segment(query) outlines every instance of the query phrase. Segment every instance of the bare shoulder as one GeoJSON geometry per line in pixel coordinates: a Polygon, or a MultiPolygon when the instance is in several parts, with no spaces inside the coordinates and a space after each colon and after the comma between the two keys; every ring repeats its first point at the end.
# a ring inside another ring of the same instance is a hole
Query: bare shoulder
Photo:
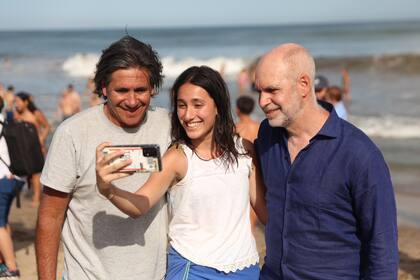
{"type": "Polygon", "coordinates": [[[244,125],[242,122],[239,122],[235,124],[235,127],[237,131],[239,131],[243,129],[244,129],[245,126],[244,125]]]}
{"type": "Polygon", "coordinates": [[[37,122],[36,117],[33,113],[29,112],[25,112],[22,114],[16,114],[16,119],[31,123],[37,126],[37,122]]]}
{"type": "Polygon", "coordinates": [[[47,120],[46,117],[42,111],[38,110],[37,109],[34,113],[35,116],[37,120],[43,120],[41,121],[47,120]]]}
{"type": "Polygon", "coordinates": [[[167,150],[164,155],[165,157],[177,159],[185,158],[186,160],[186,156],[184,151],[181,145],[173,144],[175,145],[171,145],[167,150]]]}
{"type": "Polygon", "coordinates": [[[165,166],[170,169],[175,171],[177,175],[177,177],[184,177],[186,173],[188,166],[187,158],[185,153],[181,146],[179,145],[172,145],[165,153],[162,159],[163,161],[163,168],[165,168],[165,166]]]}

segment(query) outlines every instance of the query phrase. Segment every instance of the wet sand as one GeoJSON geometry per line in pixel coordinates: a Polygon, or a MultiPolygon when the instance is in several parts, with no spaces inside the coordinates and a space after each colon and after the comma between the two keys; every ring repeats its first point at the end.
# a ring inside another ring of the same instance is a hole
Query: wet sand
{"type": "MultiPolygon", "coordinates": [[[[397,200],[400,224],[399,230],[400,267],[399,280],[420,280],[420,220],[420,197],[413,196],[408,194],[397,194],[397,200]]],[[[22,192],[22,208],[17,209],[15,201],[11,210],[10,221],[13,230],[16,255],[19,268],[21,272],[21,280],[30,280],[37,279],[35,259],[34,240],[35,236],[36,214],[36,209],[30,207],[30,201],[26,194],[22,192]]],[[[255,233],[259,252],[262,260],[265,252],[265,247],[262,229],[260,226],[255,233]]],[[[63,263],[63,255],[60,249],[57,279],[60,279],[63,263]]]]}

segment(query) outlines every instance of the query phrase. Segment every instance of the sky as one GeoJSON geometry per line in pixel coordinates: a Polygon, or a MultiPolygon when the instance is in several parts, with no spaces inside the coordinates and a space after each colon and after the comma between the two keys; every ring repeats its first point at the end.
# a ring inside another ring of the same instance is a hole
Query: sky
{"type": "Polygon", "coordinates": [[[154,0],[150,1],[132,0],[109,1],[105,0],[0,0],[0,30],[99,29],[128,27],[133,28],[168,27],[188,27],[238,25],[290,24],[384,21],[420,20],[420,0],[309,0],[305,1],[261,0],[209,0],[205,1],[195,0],[154,0]]]}

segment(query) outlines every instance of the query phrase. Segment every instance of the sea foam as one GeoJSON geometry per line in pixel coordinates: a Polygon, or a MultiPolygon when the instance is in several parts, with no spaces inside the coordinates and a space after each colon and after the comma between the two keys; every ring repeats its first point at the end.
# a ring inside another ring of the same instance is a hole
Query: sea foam
{"type": "MultiPolygon", "coordinates": [[[[177,59],[171,56],[162,57],[163,72],[166,78],[174,79],[186,69],[191,66],[198,66],[205,65],[222,72],[225,75],[229,77],[235,76],[240,70],[247,66],[246,60],[241,58],[219,57],[215,57],[207,59],[200,59],[192,57],[177,59]]],[[[62,70],[72,77],[91,77],[94,73],[96,64],[99,59],[99,55],[92,53],[78,53],[66,59],[62,65],[62,70]]]]}
{"type": "Polygon", "coordinates": [[[62,65],[62,70],[64,70],[69,76],[74,77],[89,77],[93,76],[95,70],[96,64],[99,59],[99,55],[92,53],[78,53],[66,59],[62,65]]]}
{"type": "Polygon", "coordinates": [[[410,138],[420,138],[420,120],[417,118],[396,116],[392,115],[387,115],[382,117],[364,116],[351,116],[350,122],[354,124],[368,135],[373,137],[392,138],[397,138],[401,139],[410,138]]]}

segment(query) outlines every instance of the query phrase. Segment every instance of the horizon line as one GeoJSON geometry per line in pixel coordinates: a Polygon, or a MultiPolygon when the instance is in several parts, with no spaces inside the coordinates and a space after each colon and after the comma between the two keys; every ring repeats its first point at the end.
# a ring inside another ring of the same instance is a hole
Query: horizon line
{"type": "Polygon", "coordinates": [[[374,24],[392,24],[413,23],[420,22],[420,18],[411,18],[413,19],[381,20],[372,20],[350,21],[336,21],[314,22],[304,22],[282,23],[262,23],[252,24],[248,23],[228,24],[198,25],[157,26],[145,26],[147,27],[138,26],[130,27],[126,25],[121,27],[110,26],[108,27],[71,27],[49,28],[34,28],[32,29],[28,28],[4,29],[0,28],[0,32],[37,32],[60,31],[98,31],[121,30],[121,29],[128,30],[154,30],[158,29],[163,30],[172,30],[177,29],[181,30],[186,29],[206,29],[229,28],[241,28],[278,27],[289,27],[312,26],[348,25],[353,24],[353,25],[374,24]]]}

